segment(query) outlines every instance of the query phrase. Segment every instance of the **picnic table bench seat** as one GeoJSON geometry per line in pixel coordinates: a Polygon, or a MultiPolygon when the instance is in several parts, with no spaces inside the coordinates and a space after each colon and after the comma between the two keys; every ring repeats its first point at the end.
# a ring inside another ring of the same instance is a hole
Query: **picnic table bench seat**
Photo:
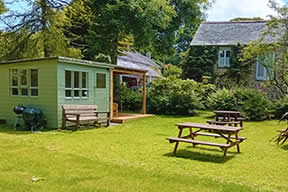
{"type": "Polygon", "coordinates": [[[227,125],[231,126],[234,125],[236,127],[238,124],[241,125],[241,122],[239,121],[221,121],[211,120],[207,120],[206,122],[211,125],[227,125]]]}
{"type": "Polygon", "coordinates": [[[177,141],[180,142],[192,143],[194,145],[199,145],[197,144],[212,146],[217,146],[221,148],[227,148],[231,146],[230,144],[215,143],[203,141],[195,140],[181,138],[173,137],[168,137],[167,140],[169,140],[170,143],[177,142],[177,141]]]}
{"type": "Polygon", "coordinates": [[[63,105],[62,108],[62,128],[65,128],[66,126],[66,122],[72,122],[76,124],[76,129],[78,129],[80,125],[81,122],[88,123],[90,122],[102,124],[103,122],[106,123],[106,126],[109,126],[110,120],[110,113],[108,112],[101,112],[97,111],[97,105],[63,105]],[[106,114],[102,116],[100,116],[98,115],[101,114],[106,114]]]}
{"type": "MultiPolygon", "coordinates": [[[[196,135],[205,136],[209,136],[217,138],[220,138],[223,137],[218,134],[209,133],[201,132],[197,132],[196,135]]],[[[242,141],[248,139],[245,137],[238,137],[238,140],[242,141]]],[[[236,137],[234,136],[230,136],[231,139],[236,139],[236,137]]]]}

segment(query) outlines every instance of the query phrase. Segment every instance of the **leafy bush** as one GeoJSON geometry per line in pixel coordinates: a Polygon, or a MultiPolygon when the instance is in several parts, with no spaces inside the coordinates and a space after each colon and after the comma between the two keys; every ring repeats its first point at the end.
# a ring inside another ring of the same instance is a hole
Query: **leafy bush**
{"type": "Polygon", "coordinates": [[[209,106],[211,109],[220,110],[238,110],[236,98],[235,98],[233,93],[231,90],[225,89],[218,89],[217,91],[211,94],[208,98],[209,106]]]}
{"type": "Polygon", "coordinates": [[[175,77],[180,78],[182,74],[182,71],[184,71],[180,68],[176,66],[171,64],[168,64],[164,66],[163,75],[164,77],[173,76],[177,76],[175,77]]]}
{"type": "Polygon", "coordinates": [[[273,106],[274,114],[276,118],[280,119],[283,115],[284,114],[288,111],[288,95],[285,96],[285,97],[276,101],[273,106]]]}
{"type": "Polygon", "coordinates": [[[142,89],[134,90],[129,88],[125,85],[120,85],[119,93],[119,97],[120,103],[119,103],[121,110],[128,111],[140,111],[142,108],[142,89]],[[124,108],[121,108],[122,107],[124,108]]]}
{"type": "Polygon", "coordinates": [[[151,113],[173,115],[191,115],[195,114],[195,109],[200,108],[204,108],[203,102],[202,98],[206,87],[202,84],[192,80],[183,80],[179,79],[175,76],[168,76],[170,77],[158,79],[152,82],[150,89],[148,91],[148,111],[151,113]]]}
{"type": "Polygon", "coordinates": [[[270,109],[271,103],[269,99],[264,92],[253,89],[241,89],[239,88],[234,90],[224,89],[219,89],[208,98],[210,108],[216,110],[238,110],[250,120],[261,120],[265,119],[270,118],[271,113],[270,109]]]}
{"type": "Polygon", "coordinates": [[[269,99],[266,95],[266,94],[260,91],[255,90],[251,89],[245,89],[241,91],[240,89],[236,91],[236,95],[239,97],[239,101],[240,111],[247,117],[251,120],[262,120],[267,119],[271,117],[271,113],[270,109],[271,107],[271,103],[269,99]]]}

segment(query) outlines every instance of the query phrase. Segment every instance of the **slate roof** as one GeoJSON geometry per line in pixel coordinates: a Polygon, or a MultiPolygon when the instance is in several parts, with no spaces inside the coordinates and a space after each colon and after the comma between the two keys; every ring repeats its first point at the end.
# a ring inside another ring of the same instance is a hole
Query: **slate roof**
{"type": "MultiPolygon", "coordinates": [[[[261,34],[266,27],[267,21],[239,21],[237,22],[205,22],[200,25],[191,43],[191,46],[195,46],[212,45],[217,46],[234,45],[239,43],[244,45],[251,41],[259,39],[261,36],[261,34]]],[[[271,37],[266,37],[263,42],[271,43],[276,39],[271,37]]]]}
{"type": "Polygon", "coordinates": [[[139,53],[135,52],[124,52],[125,55],[123,56],[118,56],[117,61],[117,66],[133,69],[143,70],[147,71],[147,75],[150,76],[155,77],[159,77],[161,76],[160,71],[160,66],[147,57],[139,53]]]}

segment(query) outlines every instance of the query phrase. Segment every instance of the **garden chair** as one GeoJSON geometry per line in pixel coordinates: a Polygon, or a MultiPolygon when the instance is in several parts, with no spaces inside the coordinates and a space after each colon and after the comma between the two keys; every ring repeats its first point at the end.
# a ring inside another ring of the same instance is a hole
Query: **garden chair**
{"type": "MultiPolygon", "coordinates": [[[[288,128],[287,128],[283,130],[278,131],[281,132],[273,138],[272,139],[276,138],[274,141],[278,144],[282,141],[281,145],[282,145],[287,141],[288,137],[288,128]]],[[[279,124],[282,120],[286,120],[287,122],[288,112],[286,113],[285,113],[279,121],[278,124],[279,126],[279,124]]]]}

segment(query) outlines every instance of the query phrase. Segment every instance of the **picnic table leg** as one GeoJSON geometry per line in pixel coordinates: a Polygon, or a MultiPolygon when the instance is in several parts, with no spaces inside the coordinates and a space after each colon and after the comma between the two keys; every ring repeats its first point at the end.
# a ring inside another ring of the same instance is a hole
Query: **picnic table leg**
{"type": "MultiPolygon", "coordinates": [[[[226,144],[229,144],[230,140],[230,138],[231,134],[229,132],[227,139],[226,144]]],[[[224,151],[224,157],[225,159],[226,155],[228,148],[225,148],[224,151]]]]}
{"type": "MultiPolygon", "coordinates": [[[[238,132],[236,132],[235,135],[236,142],[238,142],[238,136],[238,132]]],[[[239,142],[237,145],[237,152],[240,153],[240,149],[239,142]]]]}
{"type": "MultiPolygon", "coordinates": [[[[175,154],[177,150],[179,142],[180,141],[176,141],[176,142],[173,153],[175,154]]],[[[180,128],[179,131],[178,138],[180,138],[182,133],[182,128],[180,128]]]]}
{"type": "MultiPolygon", "coordinates": [[[[189,128],[190,132],[190,136],[193,141],[194,139],[194,135],[192,129],[193,128],[189,128]]],[[[194,144],[193,144],[192,143],[193,147],[197,146],[194,144]]]]}

